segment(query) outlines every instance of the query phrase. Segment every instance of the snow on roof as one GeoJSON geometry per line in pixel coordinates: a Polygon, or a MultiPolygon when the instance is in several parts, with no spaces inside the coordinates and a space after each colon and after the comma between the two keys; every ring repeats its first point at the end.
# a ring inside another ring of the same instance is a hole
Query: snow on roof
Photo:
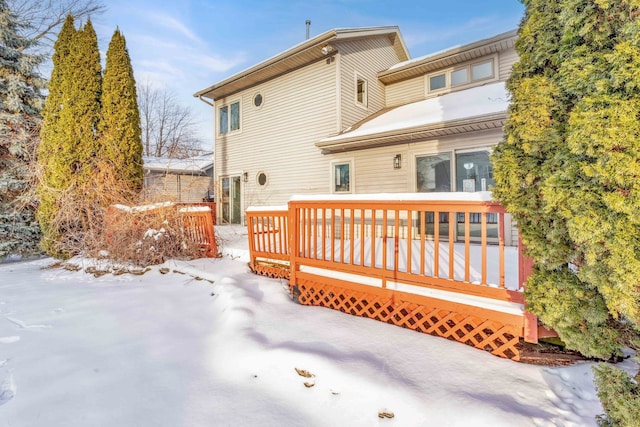
{"type": "Polygon", "coordinates": [[[441,50],[437,51],[418,57],[414,58],[395,64],[388,68],[389,71],[397,69],[405,66],[411,64],[415,63],[420,62],[429,58],[438,56],[448,51],[462,47],[462,45],[454,45],[456,46],[451,46],[441,50]]]}
{"type": "Polygon", "coordinates": [[[180,172],[201,172],[213,166],[213,155],[210,154],[183,159],[158,158],[156,157],[143,157],[144,169],[180,172]]]}
{"type": "Polygon", "coordinates": [[[330,142],[360,136],[366,136],[386,132],[396,131],[434,124],[469,118],[493,113],[506,112],[509,102],[509,95],[503,81],[450,93],[394,108],[364,123],[353,131],[348,131],[339,135],[322,139],[320,142],[330,142]]]}

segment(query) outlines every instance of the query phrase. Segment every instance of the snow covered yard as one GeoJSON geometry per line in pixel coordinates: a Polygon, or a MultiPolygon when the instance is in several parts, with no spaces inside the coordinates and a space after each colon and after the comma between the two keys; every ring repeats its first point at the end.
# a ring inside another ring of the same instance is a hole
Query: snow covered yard
{"type": "Polygon", "coordinates": [[[0,426],[475,426],[595,426],[595,415],[603,412],[593,387],[590,362],[555,368],[526,365],[498,358],[464,345],[324,308],[295,305],[287,295],[285,283],[251,274],[247,266],[246,231],[231,227],[226,230],[224,258],[165,263],[142,275],[93,275],[59,269],[43,269],[53,261],[47,260],[0,265],[0,426]],[[393,418],[379,417],[380,412],[393,413],[393,418]],[[172,270],[162,275],[160,266],[172,270]]]}

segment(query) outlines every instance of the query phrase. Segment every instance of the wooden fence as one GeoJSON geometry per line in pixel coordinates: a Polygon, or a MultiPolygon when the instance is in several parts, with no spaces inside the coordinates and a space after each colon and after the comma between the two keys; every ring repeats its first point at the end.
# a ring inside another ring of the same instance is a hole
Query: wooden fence
{"type": "Polygon", "coordinates": [[[503,357],[519,360],[519,339],[537,343],[538,331],[537,318],[525,312],[522,284],[530,267],[522,255],[522,246],[505,246],[505,209],[491,200],[470,200],[449,195],[445,201],[432,198],[401,200],[367,200],[362,197],[336,200],[292,199],[286,207],[250,208],[247,212],[251,269],[258,274],[289,279],[291,293],[300,304],[323,306],[459,341],[503,357]]]}

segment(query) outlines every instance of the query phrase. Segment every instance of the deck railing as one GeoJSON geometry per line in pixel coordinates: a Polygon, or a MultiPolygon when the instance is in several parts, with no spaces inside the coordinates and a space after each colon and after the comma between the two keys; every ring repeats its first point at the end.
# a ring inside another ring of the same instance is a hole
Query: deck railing
{"type": "Polygon", "coordinates": [[[200,203],[183,203],[163,202],[140,206],[110,205],[105,213],[105,223],[107,238],[110,239],[114,232],[124,223],[134,226],[125,230],[129,233],[138,233],[142,236],[146,230],[141,224],[147,225],[157,223],[159,229],[164,221],[179,221],[176,225],[182,229],[190,241],[199,245],[203,256],[208,257],[218,257],[218,249],[214,230],[215,220],[215,203],[206,202],[200,203]],[[168,215],[164,215],[169,209],[172,213],[168,215]]]}
{"type": "Polygon", "coordinates": [[[247,218],[249,237],[250,265],[252,269],[270,277],[289,277],[290,255],[289,215],[287,206],[280,206],[276,207],[251,208],[247,210],[247,218]]]}
{"type": "Polygon", "coordinates": [[[378,279],[377,285],[384,289],[399,282],[419,287],[427,287],[507,301],[523,303],[521,287],[518,281],[517,247],[505,247],[505,210],[498,203],[487,201],[376,201],[372,200],[318,201],[292,200],[289,206],[295,225],[291,261],[292,276],[309,267],[343,272],[378,279]],[[497,217],[497,221],[488,221],[490,216],[497,217]]]}
{"type": "Polygon", "coordinates": [[[180,214],[183,228],[190,241],[199,243],[200,247],[203,252],[204,256],[210,258],[218,256],[218,249],[214,231],[215,219],[215,203],[209,202],[200,202],[196,203],[180,203],[176,205],[180,214]]]}
{"type": "MultiPolygon", "coordinates": [[[[528,341],[537,341],[537,319],[524,311],[523,285],[529,264],[523,262],[522,245],[514,246],[505,243],[508,223],[505,209],[486,195],[470,196],[440,194],[429,197],[401,195],[396,200],[368,199],[363,196],[324,199],[293,198],[287,206],[247,210],[251,267],[256,272],[270,276],[288,278],[293,293],[298,292],[298,300],[306,304],[321,305],[443,336],[454,334],[465,336],[453,338],[464,342],[470,332],[451,325],[453,313],[473,313],[474,319],[490,319],[497,322],[495,328],[503,331],[497,342],[510,341],[506,352],[501,343],[491,351],[504,357],[511,357],[517,337],[524,337],[528,341]],[[447,309],[441,315],[433,316],[433,324],[423,319],[426,315],[425,304],[447,309]]],[[[464,328],[476,331],[481,325],[466,315],[465,320],[456,320],[453,324],[465,324],[464,328]]],[[[481,348],[490,339],[486,337],[470,344],[481,348]]]]}

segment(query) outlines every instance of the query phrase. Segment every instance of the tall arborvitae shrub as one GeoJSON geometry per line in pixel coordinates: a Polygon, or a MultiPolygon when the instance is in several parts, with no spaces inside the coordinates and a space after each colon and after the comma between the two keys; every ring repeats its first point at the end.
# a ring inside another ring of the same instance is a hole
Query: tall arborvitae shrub
{"type": "MultiPolygon", "coordinates": [[[[494,196],[514,214],[522,239],[537,264],[526,284],[527,307],[546,324],[556,330],[567,345],[587,355],[606,358],[619,353],[622,345],[637,347],[635,339],[640,328],[640,176],[640,5],[637,0],[526,0],[525,16],[520,26],[516,48],[520,56],[508,84],[512,99],[505,130],[505,139],[494,152],[495,181],[494,196]]],[[[620,390],[633,382],[619,381],[609,368],[597,371],[601,397],[614,425],[631,425],[614,414],[633,412],[620,390]],[[615,380],[617,387],[604,387],[615,380]]]]}
{"type": "Polygon", "coordinates": [[[72,167],[75,177],[83,182],[90,180],[93,172],[89,166],[98,149],[97,130],[101,112],[102,72],[97,37],[90,20],[85,23],[84,27],[75,34],[73,49],[71,51],[71,74],[72,81],[69,86],[70,92],[70,108],[62,110],[61,119],[64,127],[70,130],[69,142],[75,143],[74,160],[72,167]]]}
{"type": "Polygon", "coordinates": [[[66,21],[56,42],[50,91],[43,114],[44,120],[41,145],[38,151],[41,179],[39,186],[40,204],[38,218],[44,233],[42,246],[51,255],[63,257],[73,254],[59,244],[63,239],[67,242],[82,240],[83,234],[91,224],[91,211],[76,211],[72,217],[62,210],[61,200],[87,199],[86,186],[95,176],[94,160],[98,149],[97,138],[97,129],[100,116],[100,101],[102,81],[100,58],[96,34],[89,20],[81,30],[75,31],[72,15],[66,21]]]}
{"type": "Polygon", "coordinates": [[[70,187],[73,174],[70,165],[74,160],[74,153],[75,147],[69,140],[69,130],[64,128],[62,117],[62,112],[70,107],[71,84],[73,80],[71,74],[72,70],[71,51],[74,44],[76,33],[73,16],[68,15],[54,45],[54,53],[52,58],[53,68],[48,87],[48,93],[42,113],[43,120],[40,134],[41,140],[37,150],[38,160],[39,181],[37,190],[39,198],[39,206],[37,212],[37,217],[43,233],[41,244],[43,249],[51,254],[55,254],[54,248],[55,242],[59,240],[61,230],[57,229],[55,219],[60,208],[58,202],[63,191],[70,187]]]}
{"type": "Polygon", "coordinates": [[[29,189],[33,177],[30,165],[33,159],[41,121],[40,114],[44,99],[41,90],[46,84],[36,70],[43,57],[28,52],[36,42],[20,35],[20,30],[26,26],[9,9],[5,0],[0,0],[0,199],[0,260],[9,255],[31,255],[38,252],[38,242],[40,238],[40,231],[35,218],[35,207],[29,189]]]}
{"type": "Polygon", "coordinates": [[[102,116],[100,124],[100,157],[111,164],[115,175],[120,177],[122,187],[132,192],[138,192],[142,189],[143,181],[142,143],[139,113],[134,75],[124,36],[117,29],[113,35],[106,56],[106,64],[103,81],[102,92],[102,116]]]}

